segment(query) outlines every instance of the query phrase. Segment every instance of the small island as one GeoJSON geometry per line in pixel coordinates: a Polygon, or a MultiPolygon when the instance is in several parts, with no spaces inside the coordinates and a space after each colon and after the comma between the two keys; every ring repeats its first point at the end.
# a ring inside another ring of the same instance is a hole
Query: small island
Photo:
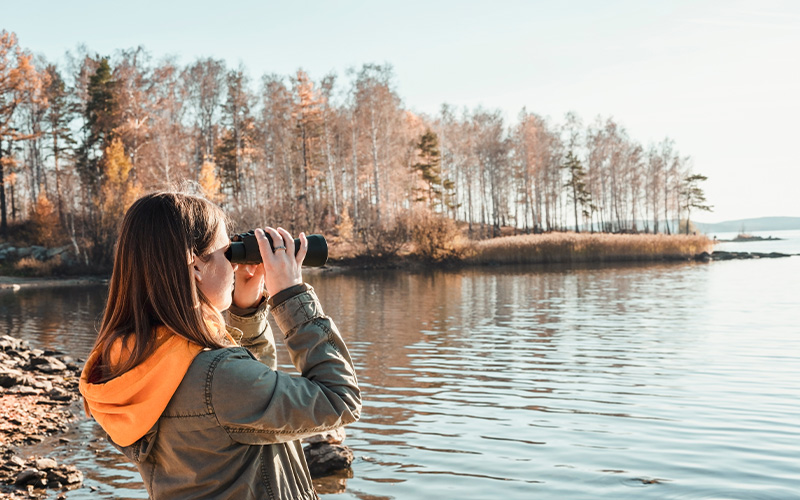
{"type": "Polygon", "coordinates": [[[739,233],[735,238],[728,240],[723,240],[715,239],[715,241],[720,242],[743,242],[766,241],[779,241],[783,239],[771,236],[764,237],[753,235],[746,233],[739,233]]]}

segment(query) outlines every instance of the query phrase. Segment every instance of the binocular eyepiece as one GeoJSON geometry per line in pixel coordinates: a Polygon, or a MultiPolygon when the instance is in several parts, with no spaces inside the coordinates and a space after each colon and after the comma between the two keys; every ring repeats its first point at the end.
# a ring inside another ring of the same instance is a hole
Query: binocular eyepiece
{"type": "MultiPolygon", "coordinates": [[[[263,263],[254,230],[243,233],[236,234],[231,237],[231,245],[225,253],[225,257],[233,264],[242,264],[247,265],[263,263]]],[[[325,265],[328,257],[328,250],[327,243],[323,235],[317,234],[307,235],[308,247],[306,255],[302,264],[311,267],[320,267],[325,265]]],[[[269,233],[265,232],[267,238],[271,249],[274,251],[274,246],[273,241],[269,233]]],[[[295,256],[299,250],[301,243],[299,238],[295,238],[295,256]]]]}

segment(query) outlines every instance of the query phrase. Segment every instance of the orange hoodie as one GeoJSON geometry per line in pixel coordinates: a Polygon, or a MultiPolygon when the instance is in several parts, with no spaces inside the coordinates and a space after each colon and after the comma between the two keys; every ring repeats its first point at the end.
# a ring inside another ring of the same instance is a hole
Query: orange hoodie
{"type": "MultiPolygon", "coordinates": [[[[157,421],[166,407],[195,357],[204,349],[200,346],[193,343],[162,326],[156,329],[156,349],[150,357],[129,371],[105,383],[95,384],[89,382],[88,376],[99,357],[99,351],[93,351],[88,359],[81,375],[79,389],[85,399],[85,407],[88,415],[93,417],[108,434],[111,439],[120,446],[129,446],[146,434],[157,421]]],[[[112,346],[112,362],[120,359],[122,355],[122,340],[112,346]]],[[[126,353],[130,352],[126,346],[126,353]]]]}

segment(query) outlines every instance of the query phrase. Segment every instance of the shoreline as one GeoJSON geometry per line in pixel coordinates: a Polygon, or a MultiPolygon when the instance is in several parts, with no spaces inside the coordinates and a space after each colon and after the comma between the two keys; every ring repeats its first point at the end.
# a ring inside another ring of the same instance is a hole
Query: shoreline
{"type": "MultiPolygon", "coordinates": [[[[505,259],[491,260],[461,260],[455,259],[432,262],[410,257],[383,257],[363,256],[341,259],[330,259],[326,265],[321,267],[305,267],[303,272],[308,274],[379,270],[385,269],[415,272],[422,272],[439,269],[446,270],[493,267],[507,265],[524,265],[539,266],[556,265],[563,266],[576,265],[675,262],[704,262],[792,257],[800,255],[775,252],[756,252],[704,251],[691,255],[679,254],[641,255],[541,256],[537,259],[518,261],[509,261],[505,259]]],[[[43,277],[4,276],[0,275],[0,293],[31,289],[82,286],[107,285],[111,276],[95,276],[73,277],[62,276],[43,277]]]]}
{"type": "Polygon", "coordinates": [[[59,490],[58,498],[63,498],[63,492],[81,487],[84,475],[76,466],[60,464],[50,456],[32,455],[25,457],[36,444],[53,439],[60,439],[79,418],[80,406],[78,387],[82,361],[74,359],[60,351],[32,349],[26,341],[3,334],[0,338],[0,499],[45,498],[59,490]]]}
{"type": "Polygon", "coordinates": [[[61,277],[57,276],[49,277],[0,276],[0,292],[9,290],[16,291],[23,289],[30,288],[62,287],[106,284],[109,278],[101,276],[67,277],[68,276],[61,277]]]}

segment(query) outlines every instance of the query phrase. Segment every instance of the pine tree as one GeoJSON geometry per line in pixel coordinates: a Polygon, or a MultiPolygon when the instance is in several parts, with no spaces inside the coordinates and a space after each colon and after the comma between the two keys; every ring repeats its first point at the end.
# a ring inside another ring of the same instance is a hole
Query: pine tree
{"type": "Polygon", "coordinates": [[[680,193],[682,204],[682,208],[686,210],[687,215],[686,220],[686,233],[688,236],[690,229],[690,217],[692,209],[704,211],[712,211],[714,207],[706,204],[706,198],[703,189],[699,187],[698,183],[707,180],[706,176],[699,174],[694,174],[684,178],[682,187],[680,193]]]}
{"type": "Polygon", "coordinates": [[[581,214],[585,217],[591,216],[591,194],[587,187],[585,180],[586,174],[582,164],[571,149],[567,154],[563,167],[568,173],[568,180],[564,187],[569,188],[571,197],[573,201],[575,222],[575,231],[579,233],[579,226],[578,207],[581,206],[581,214]]]}
{"type": "Polygon", "coordinates": [[[454,185],[451,181],[442,179],[441,172],[441,154],[439,148],[439,140],[437,134],[428,128],[417,145],[418,161],[411,168],[418,174],[421,181],[422,187],[412,188],[416,202],[426,202],[432,211],[454,208],[452,202],[454,185]]]}
{"type": "Polygon", "coordinates": [[[97,63],[97,68],[90,78],[87,89],[88,97],[84,111],[83,142],[78,150],[77,155],[76,167],[80,174],[84,184],[89,187],[90,192],[96,192],[101,173],[99,164],[102,154],[111,144],[115,130],[119,124],[119,112],[116,94],[117,85],[107,58],[102,58],[97,63]]]}

